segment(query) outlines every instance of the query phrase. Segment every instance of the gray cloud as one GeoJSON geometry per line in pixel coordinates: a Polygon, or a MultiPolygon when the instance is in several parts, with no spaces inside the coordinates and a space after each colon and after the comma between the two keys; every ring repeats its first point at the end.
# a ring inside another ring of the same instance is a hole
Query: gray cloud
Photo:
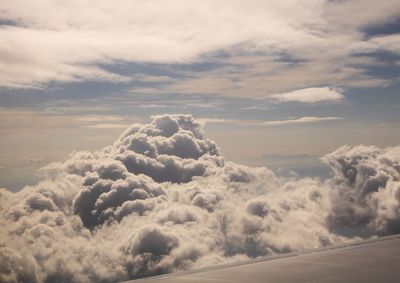
{"type": "Polygon", "coordinates": [[[371,146],[360,146],[355,148],[343,147],[332,153],[324,157],[324,161],[329,164],[334,171],[335,175],[331,182],[334,187],[332,205],[332,210],[329,216],[329,220],[333,228],[345,226],[349,228],[362,228],[367,229],[369,233],[383,235],[398,233],[400,232],[399,212],[400,202],[400,152],[398,147],[384,150],[371,146]]]}
{"type": "Polygon", "coordinates": [[[44,180],[34,186],[28,186],[18,192],[0,190],[0,222],[3,228],[0,232],[0,282],[111,282],[261,256],[320,247],[359,238],[397,233],[400,227],[400,147],[382,149],[368,146],[344,147],[322,158],[334,171],[334,177],[325,181],[309,178],[289,180],[279,178],[266,168],[253,168],[226,161],[219,153],[217,145],[204,137],[200,123],[187,114],[155,116],[150,124],[133,124],[111,145],[96,152],[75,152],[64,162],[50,164],[42,169],[44,180]]]}

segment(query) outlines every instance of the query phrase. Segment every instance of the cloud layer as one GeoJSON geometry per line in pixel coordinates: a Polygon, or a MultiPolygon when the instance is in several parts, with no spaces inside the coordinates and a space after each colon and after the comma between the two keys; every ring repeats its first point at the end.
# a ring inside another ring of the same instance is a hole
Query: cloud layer
{"type": "Polygon", "coordinates": [[[3,228],[0,233],[0,282],[111,282],[261,256],[320,247],[357,238],[396,233],[400,231],[400,147],[382,149],[371,146],[343,147],[323,158],[333,171],[335,176],[326,181],[308,178],[291,180],[280,179],[266,168],[252,168],[230,162],[221,157],[217,145],[203,136],[201,125],[189,115],[156,115],[150,124],[133,124],[112,144],[97,152],[75,152],[65,162],[49,164],[40,171],[46,178],[36,186],[28,186],[15,194],[1,189],[0,222],[3,228]]]}
{"type": "MultiPolygon", "coordinates": [[[[116,4],[109,0],[93,1],[30,1],[14,0],[1,3],[0,16],[0,86],[10,88],[29,88],[42,87],[50,82],[64,82],[88,80],[106,80],[125,82],[133,79],[134,74],[120,74],[103,67],[117,62],[176,63],[188,63],[198,61],[204,56],[222,64],[222,69],[199,76],[194,74],[169,86],[168,92],[185,92],[220,93],[236,96],[243,96],[246,89],[255,97],[319,85],[375,86],[389,84],[390,80],[370,75],[367,67],[377,63],[370,58],[356,57],[352,55],[384,51],[399,54],[399,34],[370,37],[364,36],[368,27],[390,23],[400,16],[400,6],[398,1],[348,1],[305,0],[300,2],[287,0],[272,3],[258,0],[246,1],[184,1],[180,0],[160,1],[120,1],[116,4]],[[218,52],[227,55],[225,60],[219,60],[218,52]],[[291,83],[287,86],[282,86],[282,81],[291,83]]],[[[161,77],[155,81],[165,82],[165,77],[161,77]]]]}

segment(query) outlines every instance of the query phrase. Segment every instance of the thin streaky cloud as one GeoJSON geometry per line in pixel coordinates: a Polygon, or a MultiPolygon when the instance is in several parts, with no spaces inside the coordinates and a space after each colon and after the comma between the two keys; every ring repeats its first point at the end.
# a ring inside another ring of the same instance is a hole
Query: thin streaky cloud
{"type": "Polygon", "coordinates": [[[327,121],[331,121],[344,120],[344,118],[331,116],[325,117],[306,116],[304,117],[294,118],[283,120],[273,120],[269,121],[257,120],[233,119],[208,118],[202,118],[197,120],[205,125],[210,124],[232,124],[236,125],[255,126],[273,126],[293,124],[302,124],[322,122],[327,121]]]}
{"type": "Polygon", "coordinates": [[[273,109],[273,107],[261,106],[248,106],[246,107],[242,107],[241,110],[269,110],[273,109]]]}
{"type": "Polygon", "coordinates": [[[171,107],[171,106],[163,104],[144,104],[136,106],[139,108],[143,108],[145,109],[150,108],[148,109],[157,108],[166,108],[171,107]]]}
{"type": "Polygon", "coordinates": [[[95,124],[93,125],[86,125],[82,127],[86,128],[101,129],[123,129],[128,127],[130,125],[126,124],[95,124]]]}
{"type": "Polygon", "coordinates": [[[327,101],[339,101],[345,98],[343,94],[342,94],[340,90],[332,88],[326,87],[313,87],[311,88],[307,88],[295,90],[290,92],[276,94],[269,96],[272,98],[277,100],[281,102],[296,102],[311,103],[315,103],[327,101]]]}
{"type": "Polygon", "coordinates": [[[111,116],[104,115],[98,116],[88,115],[86,116],[77,118],[77,120],[85,122],[95,122],[112,121],[121,121],[122,119],[121,117],[111,116]]]}
{"type": "Polygon", "coordinates": [[[269,126],[276,126],[280,125],[297,124],[314,123],[318,122],[327,121],[344,120],[344,118],[340,117],[323,117],[305,116],[307,117],[302,117],[295,119],[282,120],[268,121],[262,123],[262,125],[269,126]]]}

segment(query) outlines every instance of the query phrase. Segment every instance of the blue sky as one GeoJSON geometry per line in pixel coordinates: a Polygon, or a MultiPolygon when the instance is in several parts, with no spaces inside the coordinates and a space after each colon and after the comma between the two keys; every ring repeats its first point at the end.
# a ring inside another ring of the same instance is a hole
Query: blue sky
{"type": "Polygon", "coordinates": [[[73,150],[95,150],[112,142],[130,123],[148,121],[151,115],[166,113],[190,113],[205,123],[206,135],[217,142],[228,159],[251,165],[269,166],[286,173],[293,169],[312,175],[326,174],[317,169],[318,157],[342,145],[373,144],[379,146],[393,146],[400,143],[400,1],[278,1],[145,1],[23,1],[17,0],[0,3],[0,122],[1,186],[16,187],[33,180],[36,169],[52,160],[62,159],[73,150]]]}

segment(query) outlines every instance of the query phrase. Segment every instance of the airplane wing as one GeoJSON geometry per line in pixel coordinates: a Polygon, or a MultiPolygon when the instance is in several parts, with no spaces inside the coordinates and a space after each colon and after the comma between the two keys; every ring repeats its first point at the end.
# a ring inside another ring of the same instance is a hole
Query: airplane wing
{"type": "Polygon", "coordinates": [[[303,253],[294,253],[278,256],[269,257],[230,264],[220,265],[185,272],[173,273],[143,279],[128,281],[134,283],[181,283],[185,282],[192,283],[203,283],[207,282],[216,283],[229,282],[262,283],[284,283],[291,282],[302,283],[321,282],[325,283],[330,282],[341,283],[350,282],[354,283],[383,282],[400,282],[400,234],[386,237],[315,250],[303,253]]]}

